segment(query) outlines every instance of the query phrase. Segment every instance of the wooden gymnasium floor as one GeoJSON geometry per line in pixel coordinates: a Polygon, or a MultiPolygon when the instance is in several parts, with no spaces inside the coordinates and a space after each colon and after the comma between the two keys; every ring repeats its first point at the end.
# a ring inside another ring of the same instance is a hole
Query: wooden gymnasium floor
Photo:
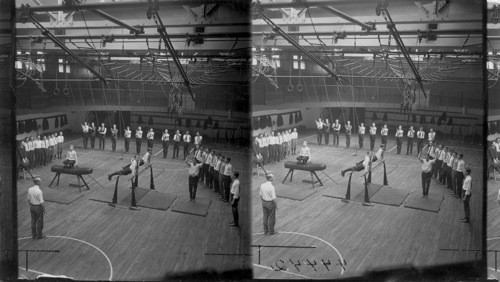
{"type": "Polygon", "coordinates": [[[500,279],[500,211],[500,207],[497,201],[498,192],[500,188],[500,179],[495,180],[493,177],[488,180],[487,187],[488,191],[487,198],[487,250],[498,250],[499,252],[497,255],[497,262],[495,266],[495,252],[489,252],[487,256],[488,272],[489,277],[495,279],[500,279]]]}
{"type": "MultiPolygon", "coordinates": [[[[104,203],[89,200],[92,194],[104,189],[114,189],[115,180],[108,182],[107,175],[129,163],[132,154],[124,154],[122,160],[123,141],[118,141],[117,152],[110,152],[111,141],[107,140],[106,151],[84,150],[79,137],[66,138],[64,152],[71,143],[75,145],[81,167],[92,167],[94,171],[91,175],[102,187],[87,176],[83,176],[92,188],[88,191],[82,188],[84,195],[69,205],[46,202],[46,208],[44,232],[48,237],[42,240],[31,240],[29,207],[26,200],[28,188],[33,185],[31,181],[18,180],[18,225],[19,249],[59,249],[61,253],[34,253],[29,256],[29,271],[23,270],[25,266],[24,252],[19,254],[19,263],[21,276],[32,278],[41,273],[69,276],[79,280],[157,280],[169,274],[203,270],[226,271],[250,267],[249,259],[235,254],[248,254],[249,228],[247,217],[248,189],[244,190],[240,207],[240,229],[227,226],[233,220],[230,205],[219,200],[216,194],[203,187],[198,186],[197,198],[208,198],[212,200],[207,217],[191,215],[174,212],[141,208],[137,211],[118,206],[113,208],[104,203]],[[234,254],[209,256],[205,253],[220,254],[234,254]]],[[[162,152],[152,158],[156,190],[188,197],[187,168],[183,160],[171,159],[172,147],[170,145],[169,159],[162,159],[162,152]]],[[[225,155],[231,156],[234,167],[239,170],[243,189],[249,186],[249,171],[245,171],[248,154],[246,149],[219,145],[212,148],[223,150],[225,155]]],[[[33,171],[42,178],[44,188],[48,186],[54,175],[50,170],[50,165],[33,171]]],[[[59,186],[78,194],[78,188],[71,188],[68,184],[76,182],[75,176],[63,175],[59,186]]],[[[150,173],[143,173],[139,178],[139,187],[149,188],[150,173]]],[[[153,148],[153,155],[162,149],[160,143],[156,142],[153,148]]],[[[120,184],[130,187],[130,183],[122,179],[120,184]]],[[[135,143],[131,141],[131,151],[135,153],[135,143]]],[[[145,152],[146,143],[142,143],[142,151],[145,152]]],[[[63,162],[57,159],[56,164],[63,162]]]]}
{"type": "MultiPolygon", "coordinates": [[[[482,229],[482,180],[478,177],[482,172],[482,152],[480,148],[473,149],[460,142],[456,144],[464,154],[467,165],[472,167],[474,176],[474,190],[471,202],[471,224],[465,224],[460,221],[464,214],[462,201],[450,196],[450,190],[432,181],[429,193],[445,195],[438,213],[405,208],[404,204],[398,207],[378,204],[368,207],[357,204],[344,203],[339,199],[324,197],[323,194],[336,190],[345,194],[348,176],[341,178],[340,170],[350,166],[362,159],[366,151],[357,151],[357,136],[351,140],[351,149],[345,149],[345,140],[341,135],[339,148],[311,145],[313,162],[328,164],[325,172],[339,184],[337,185],[321,173],[317,173],[325,186],[316,186],[317,192],[301,201],[278,198],[276,230],[281,233],[271,236],[263,236],[262,217],[263,213],[259,193],[259,185],[265,181],[264,177],[257,178],[255,172],[252,178],[252,249],[255,278],[333,278],[358,276],[369,270],[407,265],[413,265],[419,267],[475,260],[474,254],[454,251],[445,251],[439,249],[480,249],[482,229]],[[258,245],[296,246],[317,247],[312,249],[282,248],[262,248],[259,261],[258,245]]],[[[414,192],[421,196],[421,177],[420,163],[416,158],[416,144],[413,156],[406,156],[406,143],[403,144],[403,155],[395,155],[395,140],[389,140],[386,155],[389,186],[414,192]]],[[[292,185],[306,189],[312,189],[312,185],[302,182],[311,178],[307,172],[295,171],[292,185]]],[[[265,168],[275,175],[275,183],[281,183],[287,172],[282,162],[265,168]]],[[[354,173],[352,183],[352,191],[362,191],[361,173],[354,173]]],[[[382,171],[380,166],[373,174],[372,183],[382,184],[382,171]]],[[[310,143],[316,143],[316,136],[303,134],[310,143]]],[[[380,147],[380,136],[375,146],[380,147]]],[[[351,199],[358,193],[352,192],[351,199]]],[[[289,157],[288,161],[296,158],[289,157]]]]}

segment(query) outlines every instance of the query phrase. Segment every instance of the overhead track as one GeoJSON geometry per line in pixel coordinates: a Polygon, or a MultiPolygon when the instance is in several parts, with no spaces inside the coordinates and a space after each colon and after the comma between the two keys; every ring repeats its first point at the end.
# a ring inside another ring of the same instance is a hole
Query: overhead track
{"type": "Polygon", "coordinates": [[[354,23],[360,26],[367,31],[375,30],[376,29],[374,24],[370,24],[364,23],[350,16],[339,10],[332,7],[326,6],[321,6],[321,8],[342,18],[352,23],[354,23]]]}
{"type": "Polygon", "coordinates": [[[147,14],[148,19],[153,18],[158,27],[158,31],[163,40],[165,45],[173,59],[184,81],[185,86],[186,86],[193,101],[195,102],[195,98],[191,87],[189,79],[180,61],[172,44],[161,19],[158,13],[159,7],[157,1],[154,3],[149,3],[147,14]]]}
{"type": "Polygon", "coordinates": [[[387,2],[378,2],[376,9],[376,14],[378,15],[382,14],[388,23],[387,26],[402,52],[415,77],[416,81],[419,85],[425,98],[427,98],[422,81],[421,77],[418,70],[414,64],[402,40],[394,22],[391,17],[387,8],[387,2]]]}
{"type": "Polygon", "coordinates": [[[50,32],[34,18],[33,13],[27,9],[25,10],[21,9],[19,16],[21,22],[25,22],[29,20],[41,31],[43,35],[47,37],[58,46],[77,61],[83,66],[105,83],[108,84],[107,80],[98,72],[91,66],[76,54],[50,32]]]}
{"type": "Polygon", "coordinates": [[[270,19],[259,9],[260,14],[269,26],[270,25],[273,29],[273,31],[281,36],[305,55],[308,57],[329,74],[338,80],[341,78],[317,58],[313,55],[307,50],[286,33],[270,19]]]}
{"type": "MultiPolygon", "coordinates": [[[[232,39],[236,38],[241,39],[249,38],[253,35],[248,32],[216,32],[212,33],[204,33],[199,35],[200,37],[205,38],[228,38],[232,39]]],[[[120,39],[135,39],[158,38],[158,34],[140,34],[136,35],[132,34],[116,34],[112,36],[117,40],[120,39]]],[[[69,40],[84,39],[90,40],[91,39],[102,39],[102,34],[98,35],[89,35],[81,34],[79,35],[60,35],[56,37],[62,40],[65,39],[69,40]]],[[[169,38],[176,39],[186,39],[186,32],[181,34],[173,34],[169,35],[169,38]]],[[[30,39],[30,35],[17,35],[15,39],[30,39]]]]}

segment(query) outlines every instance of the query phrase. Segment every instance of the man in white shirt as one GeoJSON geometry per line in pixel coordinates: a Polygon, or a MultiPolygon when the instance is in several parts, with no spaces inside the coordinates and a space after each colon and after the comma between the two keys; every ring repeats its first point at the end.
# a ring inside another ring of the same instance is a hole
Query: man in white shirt
{"type": "Polygon", "coordinates": [[[337,147],[339,146],[339,138],[341,126],[338,119],[336,119],[334,123],[333,125],[332,123],[333,135],[333,145],[337,147]]]}
{"type": "Polygon", "coordinates": [[[173,159],[178,158],[180,143],[182,137],[179,130],[176,130],[176,132],[173,137],[173,159]]]}
{"type": "Polygon", "coordinates": [[[266,139],[268,139],[269,160],[269,163],[272,164],[276,162],[277,153],[276,150],[276,141],[277,141],[274,135],[274,131],[272,131],[270,136],[266,139]]]}
{"type": "Polygon", "coordinates": [[[460,198],[462,197],[462,189],[465,173],[466,168],[465,167],[465,162],[463,159],[463,154],[459,154],[458,156],[457,165],[455,176],[455,197],[460,198]]]}
{"type": "Polygon", "coordinates": [[[429,142],[433,142],[433,143],[435,142],[435,138],[436,134],[431,127],[429,134],[428,135],[428,140],[429,142]]]}
{"type": "Polygon", "coordinates": [[[262,148],[261,153],[263,156],[264,160],[264,164],[269,164],[270,162],[270,153],[269,138],[267,131],[262,138],[262,148]]]}
{"type": "Polygon", "coordinates": [[[129,152],[129,148],[131,137],[131,133],[132,133],[129,126],[127,126],[124,132],[124,136],[125,150],[127,154],[129,152]]]}
{"type": "Polygon", "coordinates": [[[197,145],[201,146],[202,145],[202,141],[203,137],[201,136],[199,132],[197,132],[195,137],[194,140],[194,144],[197,145]]]}
{"type": "Polygon", "coordinates": [[[62,158],[63,147],[64,139],[63,132],[59,132],[59,135],[56,140],[57,140],[57,158],[60,159],[62,158]]]}
{"type": "Polygon", "coordinates": [[[142,138],[143,132],[140,126],[139,126],[136,131],[135,136],[136,140],[136,154],[139,155],[140,155],[141,148],[142,144],[142,138]]]}
{"type": "Polygon", "coordinates": [[[346,144],[347,149],[348,148],[350,147],[350,143],[352,131],[352,124],[351,126],[350,121],[347,121],[347,124],[345,126],[346,144]]]}
{"type": "Polygon", "coordinates": [[[114,152],[116,151],[116,147],[118,134],[118,130],[115,124],[114,124],[112,128],[110,129],[111,135],[112,147],[112,151],[114,152]]]}
{"type": "Polygon", "coordinates": [[[425,159],[419,156],[419,159],[422,164],[421,168],[422,170],[422,174],[421,172],[422,178],[422,185],[423,193],[422,198],[427,198],[428,196],[429,189],[432,176],[432,167],[434,164],[436,160],[435,159],[431,159],[429,154],[427,154],[425,159]]]}
{"type": "Polygon", "coordinates": [[[298,136],[297,130],[298,129],[294,128],[292,133],[290,135],[291,142],[292,146],[291,151],[292,151],[292,155],[296,155],[297,142],[298,136]]]}
{"type": "Polygon", "coordinates": [[[55,149],[56,143],[54,134],[53,134],[51,135],[50,135],[48,140],[49,144],[49,163],[53,163],[52,162],[55,158],[55,149]]]}
{"type": "Polygon", "coordinates": [[[276,220],[276,211],[278,207],[276,198],[275,189],[272,183],[274,177],[271,173],[266,175],[267,182],[261,184],[259,194],[262,202],[263,210],[263,219],[264,235],[273,235],[279,233],[274,229],[276,220]]]}
{"type": "Polygon", "coordinates": [[[232,182],[230,191],[231,197],[231,203],[233,218],[233,222],[228,225],[235,227],[239,227],[239,222],[238,205],[240,198],[240,187],[239,174],[238,172],[234,172],[231,176],[232,182]]]}
{"type": "Polygon", "coordinates": [[[48,163],[48,143],[47,136],[45,136],[44,135],[43,140],[41,140],[42,158],[42,162],[45,167],[48,163]]]}
{"type": "Polygon", "coordinates": [[[38,176],[34,180],[34,186],[29,188],[28,191],[27,197],[30,207],[31,220],[31,224],[32,238],[35,239],[41,239],[47,237],[43,235],[43,228],[44,222],[43,217],[45,210],[44,203],[43,194],[39,186],[41,185],[41,180],[38,176]]]}
{"type": "Polygon", "coordinates": [[[369,132],[370,138],[370,150],[372,151],[374,150],[376,134],[377,130],[375,123],[372,123],[372,126],[371,124],[369,132]]]}
{"type": "Polygon", "coordinates": [[[147,147],[152,149],[153,148],[154,140],[154,132],[153,128],[150,128],[150,129],[147,134],[147,147]]]}
{"type": "Polygon", "coordinates": [[[229,202],[230,200],[231,177],[233,174],[233,167],[231,163],[231,159],[232,158],[228,157],[226,159],[226,163],[224,168],[223,177],[223,183],[224,190],[223,197],[224,197],[223,201],[225,202],[229,202]]]}
{"type": "Polygon", "coordinates": [[[164,134],[163,132],[162,138],[163,154],[163,158],[167,158],[168,153],[168,149],[170,140],[170,135],[167,128],[166,130],[165,128],[164,134]]]}
{"type": "Polygon", "coordinates": [[[385,145],[387,145],[388,132],[388,128],[386,124],[384,124],[381,130],[381,143],[385,145]]]}
{"type": "Polygon", "coordinates": [[[423,144],[425,137],[425,132],[423,131],[423,127],[420,127],[419,131],[417,133],[417,152],[419,155],[423,148],[423,144]]]}
{"type": "Polygon", "coordinates": [[[89,127],[87,122],[83,122],[85,123],[82,125],[83,141],[83,145],[84,149],[87,149],[89,136],[89,127]]]}
{"type": "Polygon", "coordinates": [[[212,164],[213,160],[213,153],[211,149],[207,148],[207,154],[204,165],[205,167],[205,186],[208,188],[212,188],[212,180],[213,168],[212,164]]]}
{"type": "Polygon", "coordinates": [[[301,164],[306,164],[307,162],[311,162],[311,153],[309,148],[307,145],[307,141],[303,141],[303,145],[301,149],[300,150],[299,156],[297,158],[298,163],[301,164]]]}
{"type": "Polygon", "coordinates": [[[453,166],[455,155],[454,156],[455,152],[452,150],[450,150],[450,155],[448,159],[447,166],[448,167],[447,172],[447,188],[453,191],[454,186],[453,185],[453,166]]]}
{"type": "Polygon", "coordinates": [[[95,146],[95,140],[97,132],[97,129],[94,123],[95,122],[91,122],[91,126],[90,124],[89,128],[90,144],[91,150],[94,150],[95,146]]]}
{"type": "Polygon", "coordinates": [[[412,125],[410,128],[407,133],[407,155],[412,155],[413,150],[413,146],[415,134],[415,132],[412,125]]]}
{"type": "Polygon", "coordinates": [[[362,122],[358,128],[358,144],[360,149],[363,149],[363,144],[364,136],[366,128],[365,129],[364,122],[363,124],[362,122]]]}
{"type": "Polygon", "coordinates": [[[213,183],[214,192],[220,194],[219,187],[220,187],[219,182],[219,172],[221,167],[222,161],[222,159],[220,153],[217,153],[214,159],[214,169],[212,177],[213,183]]]}
{"type": "Polygon", "coordinates": [[[38,168],[42,166],[43,164],[43,159],[42,146],[42,142],[40,138],[40,135],[38,135],[36,140],[33,141],[35,153],[35,157],[36,167],[38,168]]]}
{"type": "Polygon", "coordinates": [[[29,162],[29,168],[32,169],[36,167],[35,160],[35,151],[34,138],[32,137],[31,136],[27,142],[27,155],[29,162]]]}
{"type": "Polygon", "coordinates": [[[104,150],[105,148],[105,136],[106,138],[107,129],[104,124],[105,123],[102,123],[100,128],[99,129],[99,148],[100,150],[104,150]]]}
{"type": "Polygon", "coordinates": [[[344,177],[346,173],[352,171],[352,172],[365,170],[365,173],[368,173],[370,171],[373,162],[377,161],[377,157],[372,154],[374,153],[370,151],[368,152],[367,152],[363,160],[355,164],[355,166],[345,169],[341,171],[341,176],[344,177]]]}
{"type": "Polygon", "coordinates": [[[395,138],[396,136],[397,150],[397,151],[398,156],[401,152],[403,139],[403,130],[401,125],[399,125],[396,131],[395,138]]]}
{"type": "Polygon", "coordinates": [[[449,156],[447,147],[444,147],[441,151],[440,155],[440,159],[442,164],[440,170],[439,178],[438,179],[441,184],[445,185],[446,181],[447,165],[448,158],[449,156]]]}
{"type": "Polygon", "coordinates": [[[433,167],[432,174],[433,172],[433,179],[437,180],[439,175],[440,169],[442,167],[442,163],[440,159],[442,149],[442,145],[436,143],[435,146],[434,152],[434,156],[436,160],[435,164],[433,167]]]}
{"type": "Polygon", "coordinates": [[[190,202],[194,201],[196,197],[197,187],[199,179],[199,174],[202,164],[198,162],[199,161],[195,158],[191,159],[186,159],[186,162],[189,167],[189,172],[188,170],[189,175],[188,180],[190,199],[189,202],[190,202]]]}
{"type": "Polygon", "coordinates": [[[320,117],[317,122],[316,120],[317,132],[317,138],[318,146],[322,145],[321,144],[323,132],[323,123],[321,119],[320,117]]]}
{"type": "Polygon", "coordinates": [[[78,160],[76,151],[74,150],[74,146],[72,145],[70,145],[70,147],[66,157],[66,159],[67,160],[63,161],[64,167],[69,168],[73,168],[73,167],[78,165],[78,160]]]}
{"type": "Polygon", "coordinates": [[[469,204],[471,195],[471,188],[472,182],[471,171],[470,167],[465,170],[464,176],[465,174],[465,179],[462,186],[463,192],[464,197],[463,195],[464,208],[465,216],[461,221],[465,223],[470,223],[470,208],[469,204]]]}
{"type": "Polygon", "coordinates": [[[188,131],[187,130],[183,136],[183,148],[184,160],[189,154],[189,148],[191,141],[191,136],[188,131]]]}
{"type": "Polygon", "coordinates": [[[283,143],[283,149],[284,151],[283,158],[286,158],[288,156],[289,152],[289,143],[290,141],[288,131],[284,131],[282,135],[283,143]]]}

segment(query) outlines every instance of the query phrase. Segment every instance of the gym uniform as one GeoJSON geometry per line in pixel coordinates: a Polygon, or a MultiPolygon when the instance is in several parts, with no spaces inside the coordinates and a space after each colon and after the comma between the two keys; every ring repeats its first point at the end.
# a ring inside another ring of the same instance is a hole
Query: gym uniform
{"type": "Polygon", "coordinates": [[[416,153],[420,153],[422,151],[423,147],[423,143],[425,136],[425,132],[423,131],[418,131],[417,134],[417,140],[418,138],[417,145],[417,150],[418,152],[416,153]]]}
{"type": "Polygon", "coordinates": [[[183,149],[184,159],[188,156],[189,152],[189,148],[191,140],[191,136],[187,134],[184,134],[183,137],[183,149]]]}
{"type": "Polygon", "coordinates": [[[296,153],[297,141],[298,137],[298,133],[296,132],[292,132],[290,135],[291,142],[292,146],[291,150],[293,155],[297,154],[296,153]]]}
{"type": "Polygon", "coordinates": [[[126,128],[124,135],[125,150],[127,154],[129,152],[129,148],[131,136],[131,130],[127,130],[126,128]]]}
{"type": "Polygon", "coordinates": [[[329,141],[330,129],[331,124],[326,122],[324,123],[323,124],[323,128],[325,144],[327,146],[329,145],[329,141]]]}
{"type": "Polygon", "coordinates": [[[376,134],[377,128],[376,126],[374,127],[371,126],[369,131],[370,137],[370,150],[372,151],[374,150],[376,134]]]}
{"type": "Polygon", "coordinates": [[[113,128],[109,131],[111,131],[112,150],[113,152],[116,151],[117,138],[118,130],[119,129],[113,128]]]}
{"type": "Polygon", "coordinates": [[[359,145],[358,143],[360,149],[364,148],[363,147],[363,143],[365,131],[365,127],[363,126],[359,126],[358,133],[358,141],[359,145]]]}
{"type": "Polygon", "coordinates": [[[395,134],[397,147],[397,154],[399,155],[401,153],[403,138],[403,130],[398,129],[395,134]]]}
{"type": "Polygon", "coordinates": [[[100,127],[99,130],[99,149],[104,150],[105,148],[105,137],[107,130],[107,128],[105,127],[100,127]]]}
{"type": "Polygon", "coordinates": [[[83,137],[83,145],[84,149],[87,149],[89,136],[89,126],[87,125],[82,125],[83,137]]]}
{"type": "Polygon", "coordinates": [[[154,131],[148,131],[147,136],[147,148],[151,148],[151,149],[153,148],[154,140],[154,131]]]}
{"type": "Polygon", "coordinates": [[[136,154],[140,154],[142,143],[142,139],[143,131],[141,130],[136,130],[136,135],[135,133],[136,141],[136,154]]]}
{"type": "Polygon", "coordinates": [[[163,155],[163,158],[167,158],[168,152],[169,143],[170,139],[170,134],[168,133],[164,133],[162,136],[163,155]]]}
{"type": "Polygon", "coordinates": [[[332,125],[333,131],[333,145],[338,147],[339,145],[339,138],[341,126],[339,123],[335,123],[332,125]]]}
{"type": "Polygon", "coordinates": [[[464,180],[462,188],[464,196],[464,209],[465,215],[464,222],[470,222],[470,208],[469,204],[471,195],[471,189],[472,179],[470,175],[468,175],[464,180]]]}
{"type": "Polygon", "coordinates": [[[173,148],[173,159],[178,158],[180,142],[181,138],[181,135],[179,133],[175,133],[173,139],[174,143],[173,148]]]}
{"type": "MultiPolygon", "coordinates": [[[[352,125],[345,125],[346,129],[345,133],[346,137],[346,147],[348,148],[350,147],[350,143],[352,130],[352,125]]],[[[338,145],[338,140],[337,143],[338,145]]]]}
{"type": "Polygon", "coordinates": [[[322,138],[323,132],[323,123],[322,121],[318,121],[316,122],[317,128],[317,138],[318,146],[321,145],[322,138]]]}
{"type": "Polygon", "coordinates": [[[415,132],[414,130],[410,129],[407,134],[407,155],[412,155],[413,149],[413,144],[414,140],[415,132]]]}
{"type": "Polygon", "coordinates": [[[96,128],[95,126],[90,126],[89,129],[90,140],[91,146],[92,151],[95,147],[96,128]]]}
{"type": "Polygon", "coordinates": [[[387,145],[388,129],[383,127],[381,130],[381,143],[385,145],[386,147],[387,145]]]}
{"type": "Polygon", "coordinates": [[[456,178],[456,184],[457,198],[459,198],[463,195],[461,195],[462,186],[464,179],[465,165],[465,161],[462,159],[457,161],[456,178]]]}

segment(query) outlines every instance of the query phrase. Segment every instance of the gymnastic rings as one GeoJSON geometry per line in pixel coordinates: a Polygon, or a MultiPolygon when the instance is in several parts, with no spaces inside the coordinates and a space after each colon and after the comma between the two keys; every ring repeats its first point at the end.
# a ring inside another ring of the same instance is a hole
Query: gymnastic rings
{"type": "Polygon", "coordinates": [[[53,92],[55,96],[59,95],[60,93],[59,87],[58,89],[57,86],[54,90],[54,92],[53,92]]]}
{"type": "Polygon", "coordinates": [[[294,86],[291,84],[289,84],[287,90],[290,92],[294,90],[294,86]]]}
{"type": "Polygon", "coordinates": [[[63,94],[66,96],[70,95],[69,94],[69,90],[66,86],[63,90],[63,94]]]}
{"type": "Polygon", "coordinates": [[[296,88],[298,90],[296,91],[302,92],[303,90],[303,85],[299,83],[296,88]]]}

